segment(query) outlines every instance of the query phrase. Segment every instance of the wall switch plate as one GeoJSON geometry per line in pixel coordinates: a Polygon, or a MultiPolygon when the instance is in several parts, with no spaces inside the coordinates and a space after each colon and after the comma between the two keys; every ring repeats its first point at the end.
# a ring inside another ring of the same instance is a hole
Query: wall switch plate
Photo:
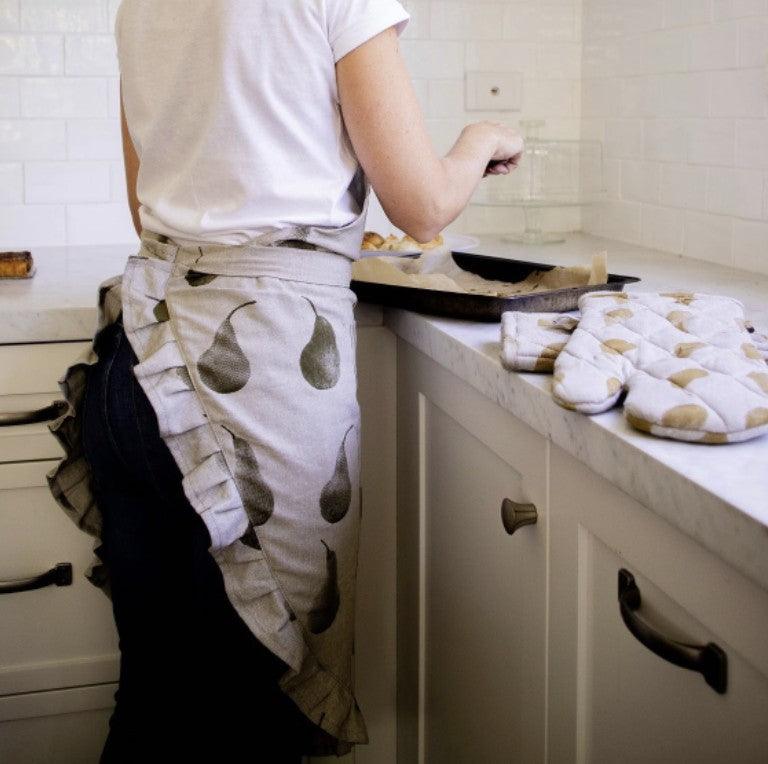
{"type": "Polygon", "coordinates": [[[466,76],[465,91],[466,110],[471,111],[520,111],[522,107],[522,96],[523,76],[522,72],[467,72],[466,76]]]}

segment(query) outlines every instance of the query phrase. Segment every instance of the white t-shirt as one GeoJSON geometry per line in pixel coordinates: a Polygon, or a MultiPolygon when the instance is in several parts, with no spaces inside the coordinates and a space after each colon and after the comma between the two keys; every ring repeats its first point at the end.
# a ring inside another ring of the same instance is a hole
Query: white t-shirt
{"type": "Polygon", "coordinates": [[[398,0],[123,0],[117,12],[115,30],[126,122],[140,161],[137,189],[141,225],[187,246],[202,243],[243,244],[258,236],[298,225],[341,227],[360,215],[360,204],[350,187],[360,168],[343,123],[337,95],[335,63],[350,51],[393,25],[401,34],[410,17],[398,0]]]}

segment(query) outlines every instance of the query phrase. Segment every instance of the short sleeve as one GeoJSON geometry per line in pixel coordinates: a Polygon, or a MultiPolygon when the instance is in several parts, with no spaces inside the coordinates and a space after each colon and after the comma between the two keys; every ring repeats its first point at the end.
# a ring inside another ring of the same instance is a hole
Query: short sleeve
{"type": "Polygon", "coordinates": [[[398,35],[402,34],[411,17],[398,0],[325,0],[326,14],[329,40],[335,63],[353,50],[390,27],[395,27],[398,35]]]}

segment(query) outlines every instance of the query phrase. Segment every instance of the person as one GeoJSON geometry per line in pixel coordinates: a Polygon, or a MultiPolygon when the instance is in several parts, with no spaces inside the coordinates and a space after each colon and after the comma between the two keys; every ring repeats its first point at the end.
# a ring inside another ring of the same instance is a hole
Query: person
{"type": "Polygon", "coordinates": [[[128,202],[141,245],[120,280],[112,279],[99,293],[119,287],[120,314],[111,322],[102,311],[82,403],[83,452],[101,518],[99,555],[108,576],[120,651],[120,678],[101,763],[176,760],[300,762],[302,755],[341,754],[368,738],[351,689],[350,673],[359,518],[359,409],[356,397],[354,294],[349,287],[352,263],[359,255],[371,186],[392,223],[418,241],[428,242],[459,216],[484,176],[510,174],[521,158],[522,142],[516,130],[492,121],[468,124],[445,157],[434,150],[398,41],[410,17],[397,0],[202,0],[193,4],[160,0],[122,0],[115,27],[120,70],[120,107],[128,202]]]}

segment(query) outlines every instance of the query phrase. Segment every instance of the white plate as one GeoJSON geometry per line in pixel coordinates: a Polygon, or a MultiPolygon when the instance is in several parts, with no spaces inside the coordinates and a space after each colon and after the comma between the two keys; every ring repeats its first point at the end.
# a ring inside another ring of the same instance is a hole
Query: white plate
{"type": "MultiPolygon", "coordinates": [[[[447,234],[444,236],[445,242],[445,247],[452,251],[457,250],[465,251],[474,249],[478,247],[480,243],[479,239],[471,236],[456,234],[447,234]]],[[[378,256],[384,255],[389,256],[394,256],[413,257],[421,254],[423,250],[417,249],[401,251],[377,251],[361,250],[361,257],[378,256]]]]}

